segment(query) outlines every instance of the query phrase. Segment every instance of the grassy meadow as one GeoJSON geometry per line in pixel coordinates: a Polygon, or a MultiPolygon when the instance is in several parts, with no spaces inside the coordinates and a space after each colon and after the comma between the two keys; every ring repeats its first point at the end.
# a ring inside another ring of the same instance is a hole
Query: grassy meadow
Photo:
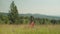
{"type": "Polygon", "coordinates": [[[0,34],[60,34],[60,25],[36,25],[32,28],[31,29],[30,25],[9,25],[5,24],[1,25],[0,23],[0,34]]]}

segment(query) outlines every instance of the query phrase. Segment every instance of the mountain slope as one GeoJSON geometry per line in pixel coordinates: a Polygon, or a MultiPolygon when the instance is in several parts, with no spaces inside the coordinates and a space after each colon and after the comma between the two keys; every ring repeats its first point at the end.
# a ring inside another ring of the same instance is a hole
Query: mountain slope
{"type": "Polygon", "coordinates": [[[28,17],[32,16],[36,18],[43,18],[54,19],[59,20],[60,18],[59,16],[50,16],[39,14],[18,14],[21,16],[28,16],[28,17]]]}
{"type": "MultiPolygon", "coordinates": [[[[33,16],[35,18],[44,18],[53,19],[60,20],[60,17],[58,16],[50,16],[39,14],[19,14],[19,16],[29,16],[27,17],[33,16]]],[[[5,15],[6,16],[10,13],[0,13],[0,15],[5,15]]]]}

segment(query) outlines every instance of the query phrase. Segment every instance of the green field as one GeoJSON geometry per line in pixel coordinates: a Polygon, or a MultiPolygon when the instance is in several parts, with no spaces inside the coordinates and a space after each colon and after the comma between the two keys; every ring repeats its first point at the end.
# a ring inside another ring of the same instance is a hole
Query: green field
{"type": "Polygon", "coordinates": [[[0,25],[0,34],[60,34],[60,25],[36,25],[32,28],[28,25],[0,25]]]}

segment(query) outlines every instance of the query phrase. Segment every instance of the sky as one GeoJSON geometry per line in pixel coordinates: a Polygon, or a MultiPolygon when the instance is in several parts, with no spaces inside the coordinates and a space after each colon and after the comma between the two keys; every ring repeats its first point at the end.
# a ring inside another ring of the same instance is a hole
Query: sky
{"type": "Polygon", "coordinates": [[[18,12],[20,14],[27,14],[27,13],[31,14],[29,13],[34,14],[41,14],[54,16],[60,16],[60,0],[0,0],[0,12],[3,12],[8,13],[9,11],[11,2],[14,1],[16,6],[17,6],[18,12]]]}

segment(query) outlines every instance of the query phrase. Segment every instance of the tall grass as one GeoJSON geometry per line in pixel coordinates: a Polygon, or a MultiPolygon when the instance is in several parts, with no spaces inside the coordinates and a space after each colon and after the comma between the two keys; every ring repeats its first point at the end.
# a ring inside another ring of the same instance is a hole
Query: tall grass
{"type": "Polygon", "coordinates": [[[32,28],[28,25],[0,25],[0,34],[60,34],[60,25],[36,25],[32,28]]]}

